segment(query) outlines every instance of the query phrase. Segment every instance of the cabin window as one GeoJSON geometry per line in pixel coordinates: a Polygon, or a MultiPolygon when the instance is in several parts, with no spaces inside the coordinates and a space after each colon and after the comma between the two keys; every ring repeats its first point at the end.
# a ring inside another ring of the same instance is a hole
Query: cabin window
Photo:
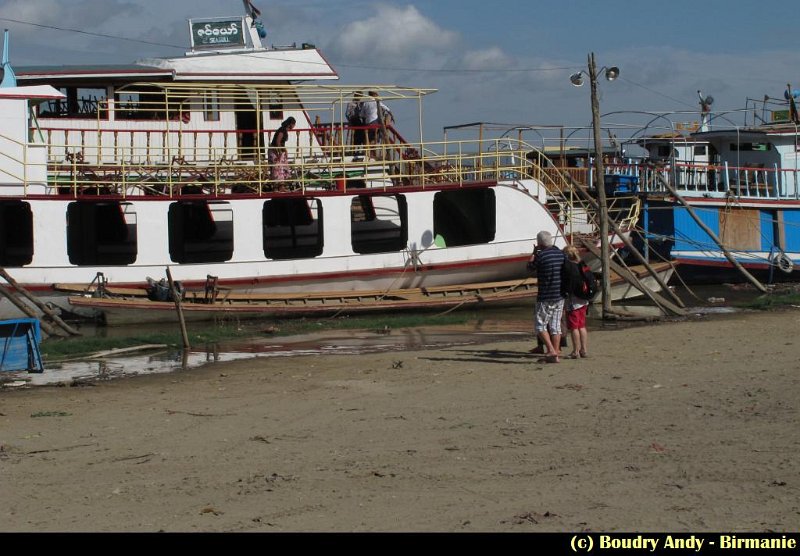
{"type": "Polygon", "coordinates": [[[216,92],[212,91],[205,94],[204,106],[205,104],[204,113],[204,120],[208,122],[213,121],[215,122],[220,120],[219,100],[216,92]]]}
{"type": "Polygon", "coordinates": [[[232,258],[234,245],[233,214],[228,203],[199,201],[179,201],[171,204],[168,211],[169,237],[169,249],[171,260],[177,263],[212,263],[228,261],[232,258]]]}
{"type": "Polygon", "coordinates": [[[28,203],[16,201],[0,202],[0,267],[20,267],[31,263],[33,255],[33,223],[32,212],[28,203]]]}
{"type": "Polygon", "coordinates": [[[488,189],[462,189],[437,192],[434,197],[434,235],[437,244],[449,247],[488,243],[494,240],[496,231],[496,203],[494,190],[488,189]]]}
{"type": "Polygon", "coordinates": [[[353,251],[362,254],[399,251],[407,248],[408,230],[407,205],[405,196],[399,195],[361,195],[354,198],[351,204],[351,242],[353,251]]]}
{"type": "Polygon", "coordinates": [[[168,118],[175,121],[182,117],[185,122],[189,120],[191,108],[185,97],[179,97],[173,94],[168,97],[162,88],[151,86],[143,86],[136,89],[122,89],[115,92],[115,120],[155,120],[164,121],[168,118]]]}
{"type": "Polygon", "coordinates": [[[677,150],[672,149],[670,146],[663,145],[665,146],[658,146],[657,151],[657,156],[663,158],[670,157],[674,154],[677,155],[677,150]]]}
{"type": "Polygon", "coordinates": [[[322,206],[320,200],[311,198],[270,199],[264,203],[262,212],[263,230],[263,245],[265,257],[272,259],[288,259],[311,258],[322,254],[324,244],[323,237],[322,214],[322,206]]]}
{"type": "Polygon", "coordinates": [[[707,155],[707,147],[705,146],[695,146],[693,150],[693,154],[697,156],[703,156],[707,155]]]}
{"type": "Polygon", "coordinates": [[[109,202],[92,203],[84,202],[72,202],[67,207],[67,247],[70,264],[82,266],[93,265],[126,265],[134,263],[137,256],[137,227],[136,214],[131,203],[109,202]]]}
{"type": "Polygon", "coordinates": [[[748,142],[746,143],[730,143],[730,150],[735,152],[736,151],[744,152],[747,151],[766,152],[772,149],[772,143],[752,143],[748,142]]]}
{"type": "Polygon", "coordinates": [[[39,112],[39,118],[93,118],[108,119],[107,90],[103,88],[73,87],[60,87],[58,90],[67,98],[50,100],[40,105],[39,112]]]}

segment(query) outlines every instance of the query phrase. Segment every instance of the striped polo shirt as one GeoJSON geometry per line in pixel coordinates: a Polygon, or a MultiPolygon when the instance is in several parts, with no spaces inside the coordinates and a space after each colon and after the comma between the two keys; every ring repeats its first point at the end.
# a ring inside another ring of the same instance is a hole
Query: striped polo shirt
{"type": "Polygon", "coordinates": [[[565,260],[565,255],[561,250],[554,246],[542,249],[535,257],[538,284],[537,285],[538,292],[537,297],[537,301],[556,301],[564,298],[561,292],[561,270],[565,260]]]}

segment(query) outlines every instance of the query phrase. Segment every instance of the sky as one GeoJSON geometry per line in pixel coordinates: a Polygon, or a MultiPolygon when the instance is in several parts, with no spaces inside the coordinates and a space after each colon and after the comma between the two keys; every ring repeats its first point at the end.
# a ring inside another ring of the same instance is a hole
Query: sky
{"type": "MultiPolygon", "coordinates": [[[[619,80],[598,82],[603,124],[619,134],[651,121],[654,128],[698,121],[698,90],[714,98],[713,110],[738,125],[747,99],[781,98],[788,82],[800,90],[800,4],[795,0],[672,0],[668,2],[611,0],[507,0],[500,2],[469,0],[368,1],[364,0],[253,0],[267,31],[266,45],[315,43],[346,84],[376,83],[438,89],[424,104],[424,133],[427,139],[441,138],[443,127],[479,121],[531,126],[566,126],[567,130],[591,125],[590,87],[572,87],[569,75],[587,69],[587,55],[594,52],[598,67],[619,67],[619,80]]],[[[12,65],[129,63],[142,58],[179,56],[189,48],[187,18],[242,15],[241,0],[0,0],[0,24],[11,31],[10,57],[12,65]],[[20,21],[75,31],[38,27],[20,21]]],[[[417,116],[396,108],[399,129],[417,133],[417,116]]],[[[549,141],[541,131],[529,140],[549,141]]]]}

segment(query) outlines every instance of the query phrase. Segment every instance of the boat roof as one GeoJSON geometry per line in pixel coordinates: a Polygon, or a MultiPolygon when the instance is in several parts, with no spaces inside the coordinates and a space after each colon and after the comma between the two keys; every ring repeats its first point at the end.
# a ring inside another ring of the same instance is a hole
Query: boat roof
{"type": "Polygon", "coordinates": [[[14,68],[18,81],[27,84],[45,81],[51,83],[92,80],[121,81],[136,81],[144,79],[171,81],[228,81],[245,82],[315,80],[338,80],[338,74],[316,48],[303,48],[238,50],[234,52],[216,52],[189,53],[185,56],[172,58],[150,58],[137,61],[133,64],[113,65],[26,66],[14,68]]]}
{"type": "Polygon", "coordinates": [[[304,84],[270,83],[191,82],[138,82],[130,87],[125,87],[125,92],[136,92],[140,88],[145,91],[155,88],[161,89],[169,97],[184,98],[213,91],[220,100],[236,101],[238,99],[252,99],[253,94],[262,94],[271,101],[289,105],[301,101],[304,108],[319,107],[327,107],[348,102],[358,93],[365,95],[369,92],[375,91],[382,101],[404,100],[408,99],[420,101],[422,97],[437,91],[434,89],[418,88],[394,85],[376,85],[304,84]]]}
{"type": "Polygon", "coordinates": [[[794,137],[800,135],[800,126],[790,123],[782,123],[756,127],[742,128],[728,128],[703,132],[696,132],[693,136],[701,139],[710,140],[731,137],[736,137],[741,141],[763,140],[769,136],[789,136],[794,137]]]}
{"type": "Polygon", "coordinates": [[[58,90],[48,85],[41,85],[37,86],[7,87],[0,88],[0,99],[16,99],[39,100],[63,99],[65,96],[58,90]]]}
{"type": "Polygon", "coordinates": [[[64,94],[60,91],[48,85],[35,85],[26,87],[0,87],[0,99],[29,100],[34,104],[48,100],[60,99],[64,98],[64,94]]]}

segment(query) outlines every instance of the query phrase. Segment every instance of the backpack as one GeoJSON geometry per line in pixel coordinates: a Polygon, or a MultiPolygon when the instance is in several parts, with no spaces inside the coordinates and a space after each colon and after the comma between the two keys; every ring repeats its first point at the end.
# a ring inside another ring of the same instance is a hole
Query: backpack
{"type": "Polygon", "coordinates": [[[597,282],[593,272],[591,270],[586,264],[580,262],[579,267],[581,278],[572,293],[577,297],[583,299],[590,301],[594,298],[597,292],[597,282]]]}

